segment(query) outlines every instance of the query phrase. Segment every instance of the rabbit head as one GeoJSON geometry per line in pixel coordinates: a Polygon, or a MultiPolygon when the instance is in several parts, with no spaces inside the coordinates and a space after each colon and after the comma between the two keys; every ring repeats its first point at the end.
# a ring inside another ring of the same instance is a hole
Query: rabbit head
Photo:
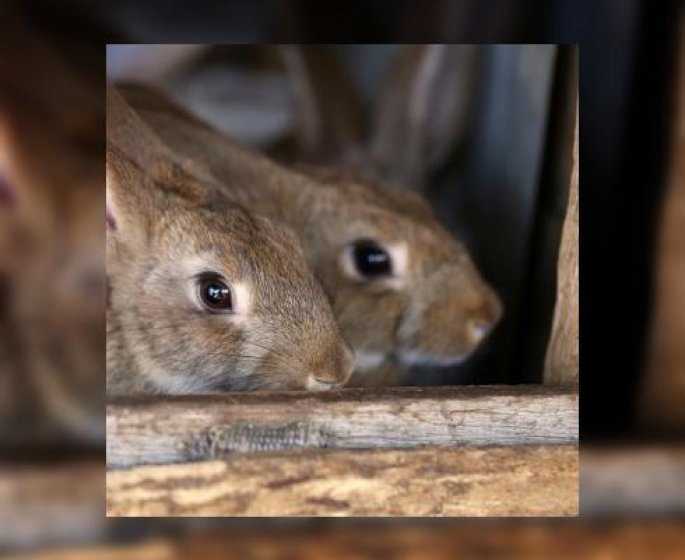
{"type": "Polygon", "coordinates": [[[476,47],[453,45],[426,45],[402,47],[379,91],[372,129],[367,135],[362,101],[356,94],[354,84],[332,52],[325,48],[288,46],[281,47],[285,66],[292,83],[296,121],[295,138],[298,147],[289,163],[323,186],[312,198],[308,219],[295,228],[302,233],[308,258],[331,298],[340,326],[356,352],[357,366],[352,383],[373,383],[379,369],[389,361],[401,366],[454,364],[468,357],[502,316],[502,303],[478,271],[465,247],[441,226],[418,191],[425,187],[430,172],[445,160],[454,144],[462,139],[468,129],[473,85],[478,62],[476,47]]]}
{"type": "Polygon", "coordinates": [[[110,289],[108,305],[108,391],[113,394],[142,392],[183,393],[262,389],[325,389],[344,384],[352,370],[352,355],[342,338],[325,295],[309,269],[297,239],[290,230],[249,212],[220,193],[198,166],[190,167],[178,159],[137,119],[113,89],[108,92],[107,200],[108,218],[107,266],[110,289]]]}
{"type": "MultiPolygon", "coordinates": [[[[402,366],[423,365],[449,365],[461,362],[475,349],[501,317],[502,307],[498,297],[479,273],[465,248],[440,225],[423,199],[415,193],[391,190],[374,180],[325,168],[303,167],[302,171],[315,178],[318,186],[309,194],[305,216],[295,229],[300,233],[310,264],[331,298],[333,308],[344,335],[353,347],[356,355],[356,377],[360,378],[388,361],[402,366]]],[[[304,207],[302,195],[297,204],[304,207]]]]}

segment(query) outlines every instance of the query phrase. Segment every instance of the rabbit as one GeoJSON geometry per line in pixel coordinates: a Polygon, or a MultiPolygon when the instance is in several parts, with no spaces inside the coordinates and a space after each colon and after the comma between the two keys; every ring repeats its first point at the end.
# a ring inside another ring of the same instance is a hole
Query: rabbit
{"type": "Polygon", "coordinates": [[[464,247],[439,224],[427,203],[417,193],[392,189],[375,180],[328,167],[288,168],[236,144],[185,110],[159,91],[141,86],[128,85],[120,87],[122,94],[142,119],[175,150],[207,165],[224,189],[237,194],[244,205],[252,210],[290,227],[298,235],[310,266],[326,290],[343,335],[352,346],[355,356],[355,370],[347,386],[397,385],[404,381],[409,367],[418,364],[450,365],[462,361],[475,349],[497,322],[502,313],[502,306],[496,294],[481,277],[464,247]]]}
{"type": "MultiPolygon", "coordinates": [[[[376,91],[367,91],[367,98],[362,98],[360,89],[329,47],[316,46],[279,45],[278,49],[291,84],[296,124],[290,144],[282,142],[272,154],[288,165],[328,183],[334,182],[336,176],[372,188],[372,183],[385,187],[383,197],[414,207],[428,206],[423,197],[432,186],[430,178],[466,140],[472,124],[483,49],[474,45],[396,45],[389,58],[388,70],[381,77],[376,91]],[[367,117],[365,107],[371,99],[373,112],[367,117]],[[415,194],[411,203],[406,195],[415,194]]],[[[450,318],[439,322],[427,321],[415,332],[437,339],[436,328],[445,329],[444,335],[458,338],[472,319],[483,334],[476,336],[463,354],[465,359],[498,323],[504,312],[502,301],[476,269],[471,258],[467,256],[465,265],[458,267],[469,279],[455,272],[444,293],[425,296],[435,302],[440,301],[449,309],[450,318]],[[467,292],[475,289],[480,295],[460,301],[457,291],[460,285],[467,292]]],[[[425,369],[441,365],[442,360],[432,358],[429,352],[412,361],[416,368],[411,380],[421,382],[425,369]]],[[[429,252],[446,232],[433,220],[435,239],[425,242],[425,252],[429,252]]],[[[390,367],[390,377],[399,382],[407,379],[406,368],[390,367]]],[[[453,256],[467,251],[462,243],[454,239],[447,244],[458,249],[447,251],[453,256]]],[[[374,383],[382,376],[378,369],[363,377],[365,383],[374,383]]],[[[425,285],[430,286],[436,275],[425,274],[425,285]]],[[[414,281],[423,285],[420,275],[414,281]]],[[[386,374],[383,383],[390,383],[386,374]]],[[[416,244],[414,254],[421,249],[416,244]]],[[[368,57],[368,49],[361,52],[368,57]]],[[[351,384],[361,379],[358,375],[351,384]]]]}
{"type": "Polygon", "coordinates": [[[69,58],[63,45],[41,31],[19,4],[5,3],[0,8],[0,20],[5,47],[0,54],[0,369],[0,442],[25,447],[102,444],[105,435],[103,416],[104,405],[105,313],[103,302],[105,291],[104,234],[101,218],[103,210],[104,114],[102,91],[89,80],[82,60],[69,58]]]}
{"type": "Polygon", "coordinates": [[[107,395],[154,394],[186,394],[265,389],[293,389],[326,390],[344,385],[352,372],[353,356],[341,335],[326,296],[307,265],[299,240],[288,228],[249,211],[215,186],[211,172],[184,155],[179,156],[147,128],[114,89],[107,89],[107,269],[109,288],[107,311],[107,395]]]}

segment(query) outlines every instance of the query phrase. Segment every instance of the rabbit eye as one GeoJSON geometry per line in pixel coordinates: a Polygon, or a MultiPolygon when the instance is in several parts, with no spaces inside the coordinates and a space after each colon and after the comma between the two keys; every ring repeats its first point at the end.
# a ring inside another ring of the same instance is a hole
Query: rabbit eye
{"type": "Polygon", "coordinates": [[[375,278],[384,277],[392,275],[392,263],[390,254],[373,240],[361,240],[354,243],[352,247],[352,256],[355,268],[360,275],[366,278],[375,278]]]}
{"type": "Polygon", "coordinates": [[[198,289],[199,297],[202,303],[209,311],[226,313],[233,310],[233,304],[231,290],[229,286],[218,275],[203,275],[198,280],[198,289]]]}

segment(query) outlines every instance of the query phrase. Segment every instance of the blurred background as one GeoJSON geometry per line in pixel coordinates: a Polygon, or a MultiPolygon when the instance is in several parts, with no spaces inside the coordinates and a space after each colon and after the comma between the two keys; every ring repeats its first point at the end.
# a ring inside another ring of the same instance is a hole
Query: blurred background
{"type": "Polygon", "coordinates": [[[675,557],[685,532],[677,516],[685,513],[685,453],[681,442],[685,429],[685,122],[685,17],[680,3],[612,0],[601,3],[572,1],[329,1],[211,2],[190,6],[174,1],[76,1],[60,2],[6,1],[0,7],[0,550],[68,557],[167,558],[190,557],[329,557],[344,553],[365,557],[531,557],[645,557],[675,557]],[[105,65],[105,45],[291,42],[336,43],[330,48],[353,69],[362,94],[373,99],[374,82],[396,47],[366,47],[371,43],[425,42],[541,44],[478,48],[478,69],[464,88],[474,88],[472,119],[455,137],[454,148],[426,191],[450,227],[465,238],[485,272],[505,294],[516,318],[494,344],[502,350],[482,354],[479,371],[502,373],[497,382],[535,382],[545,335],[522,327],[548,322],[554,281],[547,256],[556,244],[564,199],[552,164],[564,141],[559,93],[575,75],[573,48],[553,44],[579,44],[581,198],[581,349],[583,373],[581,407],[581,521],[436,522],[226,521],[105,520],[103,488],[104,307],[103,172],[105,75],[137,76],[166,85],[198,110],[208,110],[227,97],[235,110],[221,125],[247,142],[265,149],[279,144],[292,124],[284,78],[256,48],[237,50],[179,48],[167,74],[161,65],[145,66],[145,56],[114,50],[105,65]],[[504,200],[491,201],[503,178],[515,177],[508,194],[526,202],[510,217],[501,215],[504,200]],[[239,88],[227,92],[225,76],[240,70],[239,88]],[[526,235],[508,237],[515,226],[526,235]],[[248,125],[235,115],[253,115],[248,125]]]}

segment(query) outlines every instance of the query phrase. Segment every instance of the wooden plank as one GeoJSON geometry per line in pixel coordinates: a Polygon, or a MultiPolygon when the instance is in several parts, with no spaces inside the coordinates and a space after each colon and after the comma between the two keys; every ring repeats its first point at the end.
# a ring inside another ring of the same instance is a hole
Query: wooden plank
{"type": "Polygon", "coordinates": [[[552,329],[545,364],[544,383],[550,385],[566,385],[578,383],[579,367],[579,204],[578,195],[579,185],[578,109],[576,104],[575,136],[573,144],[572,161],[567,212],[564,223],[558,260],[557,283],[557,295],[552,329]]]}
{"type": "Polygon", "coordinates": [[[50,544],[89,542],[104,536],[108,526],[103,517],[105,502],[102,491],[105,477],[103,461],[95,459],[69,460],[39,464],[0,464],[0,550],[50,544]]]}
{"type": "Polygon", "coordinates": [[[661,229],[657,255],[654,302],[654,311],[646,379],[641,400],[640,420],[643,427],[653,430],[683,434],[685,430],[685,372],[685,319],[685,14],[681,10],[681,17],[678,60],[678,76],[675,111],[676,115],[675,127],[671,150],[670,176],[661,216],[661,229]]]}
{"type": "MultiPolygon", "coordinates": [[[[0,489],[7,481],[13,490],[21,485],[26,489],[14,491],[16,496],[26,496],[29,490],[34,498],[22,498],[23,508],[17,509],[17,500],[7,500],[7,494],[0,493],[0,501],[14,517],[9,524],[5,517],[0,524],[0,551],[12,548],[60,543],[66,549],[27,557],[34,558],[122,558],[165,558],[164,553],[180,554],[179,549],[186,552],[181,558],[214,558],[208,551],[219,550],[224,536],[226,557],[241,550],[241,544],[251,548],[260,537],[288,549],[300,542],[338,542],[332,535],[348,535],[354,527],[349,519],[345,531],[339,531],[339,523],[327,531],[323,519],[312,525],[305,519],[261,519],[251,526],[249,520],[209,520],[204,526],[199,519],[185,526],[182,521],[166,518],[136,522],[134,534],[137,538],[171,534],[193,541],[193,545],[171,541],[151,541],[129,546],[105,546],[102,531],[88,532],[89,521],[111,532],[113,522],[129,523],[134,521],[125,518],[102,521],[103,502],[102,495],[103,472],[98,463],[90,469],[73,464],[60,467],[51,465],[5,469],[0,473],[0,489]],[[89,486],[92,490],[94,507],[81,513],[71,492],[77,480],[79,489],[89,486]],[[69,506],[57,511],[55,495],[60,491],[67,497],[61,503],[69,506]],[[221,539],[208,538],[204,530],[213,528],[221,529],[221,539]],[[89,547],[77,550],[73,548],[81,541],[89,543],[89,547]],[[74,526],[80,530],[77,536],[73,531],[74,526]]],[[[685,448],[681,445],[639,446],[627,445],[605,447],[583,446],[582,459],[580,507],[585,525],[558,524],[561,520],[551,520],[547,523],[523,526],[512,520],[488,521],[488,542],[510,542],[516,550],[525,543],[534,547],[568,537],[568,542],[557,550],[566,550],[569,542],[575,542],[583,553],[573,557],[586,557],[586,553],[614,550],[631,550],[629,543],[641,550],[649,550],[657,534],[666,538],[671,532],[652,531],[650,526],[634,526],[620,521],[631,515],[662,515],[685,511],[682,474],[685,470],[685,448]]],[[[456,524],[440,525],[455,538],[454,546],[470,543],[468,519],[456,524]]],[[[388,548],[393,551],[401,546],[397,535],[376,525],[370,533],[388,540],[388,548]]],[[[401,535],[428,530],[425,525],[393,522],[401,535]]],[[[428,532],[425,538],[440,540],[440,527],[428,532]]],[[[338,545],[332,545],[315,550],[333,552],[338,545]]],[[[685,531],[681,528],[680,550],[685,542],[685,531]]],[[[363,535],[357,535],[351,542],[363,541],[363,535]]],[[[557,557],[556,549],[550,549],[549,557],[557,557]]],[[[648,557],[637,552],[634,557],[648,557]]],[[[476,535],[478,526],[471,525],[476,535]]],[[[443,551],[446,542],[437,549],[443,551]]],[[[328,553],[317,557],[329,558],[328,553]]]]}
{"type": "Polygon", "coordinates": [[[578,454],[577,445],[476,448],[430,448],[406,450],[315,450],[253,454],[237,454],[229,459],[162,466],[146,466],[107,473],[107,516],[479,516],[551,516],[578,515],[578,454]]]}
{"type": "Polygon", "coordinates": [[[628,445],[605,447],[582,446],[582,469],[580,478],[582,515],[629,515],[681,514],[685,513],[685,445],[628,445]]]}
{"type": "Polygon", "coordinates": [[[263,393],[184,397],[154,398],[115,401],[107,406],[107,460],[109,469],[145,464],[159,464],[216,458],[232,452],[250,452],[310,448],[357,448],[441,446],[577,443],[578,434],[578,397],[575,389],[515,386],[487,387],[460,387],[424,388],[350,389],[329,393],[263,393]]]}
{"type": "Polygon", "coordinates": [[[644,521],[626,520],[599,524],[578,519],[549,520],[462,520],[427,524],[411,520],[383,523],[366,520],[346,522],[342,531],[340,520],[299,523],[295,526],[275,527],[267,520],[258,520],[260,528],[244,529],[228,519],[220,532],[195,531],[192,535],[181,538],[156,539],[124,546],[99,546],[48,551],[14,557],[27,560],[213,560],[295,558],[306,560],[349,558],[390,558],[398,560],[452,560],[456,558],[578,558],[602,560],[624,558],[653,558],[679,560],[685,547],[685,523],[677,520],[644,521]]]}

